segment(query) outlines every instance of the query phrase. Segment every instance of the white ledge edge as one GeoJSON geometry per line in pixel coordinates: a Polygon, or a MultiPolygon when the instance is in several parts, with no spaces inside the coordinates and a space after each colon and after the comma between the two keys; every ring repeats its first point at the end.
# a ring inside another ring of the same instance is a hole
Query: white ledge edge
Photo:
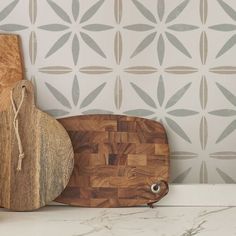
{"type": "Polygon", "coordinates": [[[164,206],[236,206],[236,184],[172,184],[170,186],[170,190],[167,196],[162,199],[157,205],[164,206]]]}

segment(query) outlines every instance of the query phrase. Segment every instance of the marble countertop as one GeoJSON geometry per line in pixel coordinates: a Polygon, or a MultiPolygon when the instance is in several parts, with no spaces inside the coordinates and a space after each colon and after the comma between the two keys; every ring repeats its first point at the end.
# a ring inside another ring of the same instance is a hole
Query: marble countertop
{"type": "Polygon", "coordinates": [[[229,236],[236,235],[236,207],[156,207],[153,209],[147,207],[133,208],[107,209],[99,209],[79,208],[63,206],[49,206],[35,212],[23,213],[10,212],[0,208],[0,235],[5,236],[83,236],[172,236],[192,236],[196,235],[207,236],[229,236]]]}

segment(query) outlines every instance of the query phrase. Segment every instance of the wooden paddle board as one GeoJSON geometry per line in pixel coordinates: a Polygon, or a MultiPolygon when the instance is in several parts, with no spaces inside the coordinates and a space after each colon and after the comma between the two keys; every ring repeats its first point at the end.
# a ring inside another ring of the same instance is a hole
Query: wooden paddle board
{"type": "Polygon", "coordinates": [[[87,115],[61,119],[59,121],[66,129],[71,139],[75,154],[75,166],[69,184],[60,196],[55,200],[61,203],[69,204],[75,206],[98,207],[108,207],[135,206],[145,204],[151,205],[162,198],[168,191],[169,167],[169,150],[167,136],[164,127],[159,123],[154,121],[141,118],[111,115],[87,115]]]}
{"type": "Polygon", "coordinates": [[[69,136],[61,124],[53,118],[39,110],[35,107],[34,100],[33,86],[28,80],[22,80],[16,84],[13,90],[12,96],[15,107],[11,104],[6,111],[0,112],[0,204],[2,207],[17,211],[29,211],[37,209],[49,203],[59,196],[66,186],[70,178],[74,164],[74,157],[73,148],[69,136]],[[19,110],[17,117],[16,115],[18,108],[19,110]]]}

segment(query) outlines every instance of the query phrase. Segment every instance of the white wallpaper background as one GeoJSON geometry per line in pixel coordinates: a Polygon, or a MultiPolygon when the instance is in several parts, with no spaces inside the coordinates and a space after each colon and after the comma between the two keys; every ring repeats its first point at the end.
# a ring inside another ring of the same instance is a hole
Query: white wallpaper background
{"type": "Polygon", "coordinates": [[[0,0],[0,31],[20,34],[22,38],[27,79],[32,80],[36,88],[39,107],[57,117],[72,116],[80,114],[108,113],[140,116],[161,121],[167,129],[171,150],[171,177],[173,183],[236,183],[236,95],[236,0],[39,0],[0,0]]]}

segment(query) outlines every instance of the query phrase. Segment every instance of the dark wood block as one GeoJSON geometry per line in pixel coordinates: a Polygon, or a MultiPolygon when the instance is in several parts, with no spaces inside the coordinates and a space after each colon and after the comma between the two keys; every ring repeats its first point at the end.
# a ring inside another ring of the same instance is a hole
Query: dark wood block
{"type": "Polygon", "coordinates": [[[162,198],[167,192],[167,185],[162,185],[162,193],[152,193],[151,186],[157,182],[162,181],[168,182],[169,176],[169,149],[167,137],[164,127],[160,123],[142,118],[112,115],[88,115],[62,119],[58,120],[69,132],[75,152],[75,167],[69,185],[57,200],[59,202],[77,206],[104,207],[132,206],[151,203],[155,202],[162,198]]]}

